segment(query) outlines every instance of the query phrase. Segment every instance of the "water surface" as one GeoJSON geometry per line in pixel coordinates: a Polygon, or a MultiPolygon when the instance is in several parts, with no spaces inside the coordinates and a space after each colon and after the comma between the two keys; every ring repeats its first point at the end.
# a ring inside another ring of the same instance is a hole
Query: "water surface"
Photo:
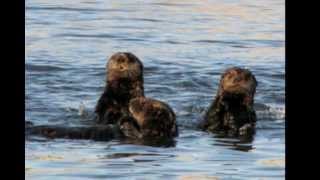
{"type": "Polygon", "coordinates": [[[154,179],[215,179],[284,179],[285,137],[284,105],[285,97],[285,69],[284,0],[261,0],[257,1],[241,0],[217,0],[205,1],[187,0],[183,1],[173,0],[148,1],[130,0],[119,1],[113,0],[75,0],[71,1],[55,0],[48,1],[40,0],[26,0],[26,96],[26,119],[40,125],[48,124],[70,126],[90,123],[96,101],[104,89],[106,60],[114,53],[120,51],[130,51],[137,55],[144,63],[145,95],[167,102],[176,113],[181,135],[175,139],[175,145],[170,147],[157,147],[141,145],[115,140],[108,142],[58,139],[54,140],[39,139],[26,141],[26,179],[154,179]],[[258,86],[255,100],[258,117],[257,132],[252,142],[243,142],[238,139],[223,138],[195,129],[198,120],[212,101],[216,93],[221,73],[227,68],[234,66],[248,68],[257,76],[258,86]],[[79,113],[79,107],[84,107],[85,111],[79,113]]]}

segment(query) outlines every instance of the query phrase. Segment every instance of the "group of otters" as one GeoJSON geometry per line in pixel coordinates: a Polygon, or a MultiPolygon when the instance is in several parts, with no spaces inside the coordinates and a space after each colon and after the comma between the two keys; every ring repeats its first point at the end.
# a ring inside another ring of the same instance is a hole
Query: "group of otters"
{"type": "MultiPolygon", "coordinates": [[[[108,61],[107,66],[107,74],[106,78],[107,82],[103,93],[97,103],[95,110],[96,115],[94,124],[82,127],[44,126],[36,126],[29,122],[26,125],[26,133],[30,135],[40,135],[51,138],[90,139],[100,141],[105,141],[114,138],[126,138],[138,140],[145,139],[172,139],[178,136],[178,128],[175,114],[171,107],[167,104],[158,100],[146,97],[144,93],[143,66],[142,62],[133,54],[128,52],[119,52],[112,55],[108,61]]],[[[217,133],[222,133],[231,136],[241,137],[244,136],[251,136],[255,133],[256,114],[253,107],[255,90],[256,92],[257,82],[254,76],[249,70],[237,67],[233,67],[226,70],[221,77],[218,91],[216,95],[215,99],[206,112],[198,127],[202,130],[217,133]]]]}

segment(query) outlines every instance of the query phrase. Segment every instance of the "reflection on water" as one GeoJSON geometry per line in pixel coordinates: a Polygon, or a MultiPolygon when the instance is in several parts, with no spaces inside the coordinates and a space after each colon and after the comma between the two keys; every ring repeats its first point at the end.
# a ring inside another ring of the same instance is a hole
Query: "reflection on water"
{"type": "Polygon", "coordinates": [[[228,138],[221,136],[223,137],[216,136],[217,140],[216,138],[215,143],[212,144],[215,145],[216,145],[228,147],[231,149],[248,152],[249,151],[255,148],[252,145],[253,137],[237,138],[238,139],[232,138],[228,138]]]}
{"type": "Polygon", "coordinates": [[[106,58],[119,51],[130,51],[137,55],[144,63],[145,95],[167,102],[175,110],[180,131],[179,136],[174,141],[168,142],[117,140],[102,142],[60,139],[52,140],[40,137],[31,137],[26,140],[26,179],[195,179],[284,179],[285,135],[285,96],[284,91],[285,71],[284,0],[263,0],[259,1],[241,0],[209,0],[205,1],[187,0],[153,0],[146,2],[139,0],[122,1],[110,0],[75,0],[71,1],[55,0],[48,1],[40,0],[27,0],[26,5],[26,99],[26,119],[37,125],[51,125],[74,126],[92,124],[94,106],[104,87],[106,58]],[[248,68],[255,74],[259,84],[257,88],[255,107],[258,118],[256,133],[252,139],[229,138],[224,136],[199,131],[195,128],[199,120],[216,94],[221,73],[230,66],[239,66],[248,68]]]}
{"type": "MultiPolygon", "coordinates": [[[[148,153],[113,153],[115,154],[107,155],[106,158],[109,159],[116,159],[120,158],[137,157],[148,157],[149,155],[150,159],[149,161],[151,161],[155,160],[155,157],[158,156],[174,157],[174,155],[169,155],[171,154],[165,155],[156,154],[148,153]]],[[[138,162],[142,162],[142,160],[137,160],[137,159],[134,161],[138,162]]]]}
{"type": "Polygon", "coordinates": [[[124,143],[140,145],[148,146],[161,147],[166,148],[171,147],[175,147],[176,145],[176,140],[174,139],[155,139],[157,140],[151,139],[137,139],[139,140],[133,139],[125,139],[121,141],[124,143]]]}

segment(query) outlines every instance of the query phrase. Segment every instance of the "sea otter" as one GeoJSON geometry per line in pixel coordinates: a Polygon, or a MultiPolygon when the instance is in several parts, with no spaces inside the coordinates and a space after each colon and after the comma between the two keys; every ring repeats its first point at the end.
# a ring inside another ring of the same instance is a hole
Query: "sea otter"
{"type": "Polygon", "coordinates": [[[212,132],[220,132],[225,133],[232,136],[251,136],[254,132],[256,120],[256,115],[255,111],[253,107],[255,91],[258,84],[255,77],[249,70],[237,67],[233,67],[228,69],[222,74],[218,91],[214,101],[210,106],[204,117],[203,121],[200,125],[201,129],[212,132]]]}
{"type": "Polygon", "coordinates": [[[111,56],[107,64],[107,83],[103,93],[98,101],[95,110],[97,117],[94,125],[85,127],[72,127],[50,126],[34,126],[27,121],[26,126],[27,134],[36,134],[51,138],[91,139],[96,140],[108,140],[112,138],[119,137],[134,139],[143,139],[172,138],[178,135],[178,130],[174,111],[165,103],[157,100],[144,97],[143,76],[143,64],[136,56],[128,52],[118,52],[111,56]]]}
{"type": "Polygon", "coordinates": [[[131,99],[144,96],[143,75],[143,65],[141,61],[133,54],[128,52],[119,52],[112,55],[109,59],[106,69],[107,69],[106,82],[107,82],[103,93],[98,101],[95,110],[96,115],[97,113],[97,124],[115,124],[122,116],[124,114],[128,112],[128,105],[131,99]]]}
{"type": "Polygon", "coordinates": [[[125,118],[121,119],[119,124],[121,132],[127,137],[132,138],[144,139],[147,138],[172,138],[178,136],[178,130],[176,122],[176,117],[174,112],[169,105],[163,102],[154,99],[142,97],[137,97],[139,98],[132,99],[129,104],[129,113],[130,115],[125,118]]]}

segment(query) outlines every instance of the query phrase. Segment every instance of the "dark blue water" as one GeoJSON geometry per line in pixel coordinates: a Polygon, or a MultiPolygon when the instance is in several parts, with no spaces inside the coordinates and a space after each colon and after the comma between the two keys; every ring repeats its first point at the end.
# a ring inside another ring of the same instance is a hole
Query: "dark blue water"
{"type": "Polygon", "coordinates": [[[90,123],[96,102],[103,90],[104,85],[106,60],[114,53],[120,51],[131,51],[143,61],[145,69],[144,74],[146,96],[167,102],[176,112],[180,133],[175,146],[170,148],[136,145],[116,140],[105,142],[60,139],[54,140],[26,140],[26,179],[162,179],[284,179],[285,136],[285,90],[285,32],[284,0],[261,0],[257,1],[243,0],[221,0],[205,1],[189,0],[181,1],[149,0],[145,2],[140,0],[120,1],[112,0],[75,0],[71,1],[55,0],[26,0],[26,119],[39,125],[48,124],[60,124],[68,126],[90,123]],[[255,74],[259,84],[255,100],[258,117],[257,132],[252,142],[242,142],[236,139],[219,138],[214,135],[196,130],[194,126],[212,101],[216,93],[221,74],[227,67],[238,66],[248,68],[255,74]]]}

